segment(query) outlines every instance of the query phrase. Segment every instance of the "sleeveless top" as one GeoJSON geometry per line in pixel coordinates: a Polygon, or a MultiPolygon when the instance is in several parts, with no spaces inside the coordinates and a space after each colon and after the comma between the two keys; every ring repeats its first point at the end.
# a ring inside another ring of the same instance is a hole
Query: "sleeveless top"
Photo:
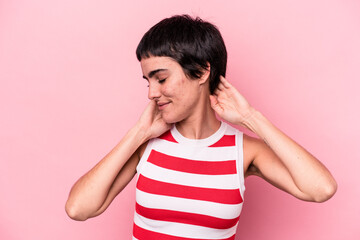
{"type": "Polygon", "coordinates": [[[144,240],[191,240],[212,239],[231,240],[235,239],[235,235],[243,202],[245,190],[243,168],[243,133],[222,121],[220,128],[210,137],[203,139],[189,139],[182,136],[174,125],[170,130],[159,137],[150,140],[137,167],[136,200],[133,229],[133,239],[144,240]]]}

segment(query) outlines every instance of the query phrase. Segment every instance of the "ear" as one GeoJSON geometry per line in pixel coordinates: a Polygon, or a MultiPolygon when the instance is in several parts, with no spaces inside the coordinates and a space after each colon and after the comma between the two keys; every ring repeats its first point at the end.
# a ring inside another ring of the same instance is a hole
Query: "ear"
{"type": "Polygon", "coordinates": [[[210,73],[210,67],[211,67],[209,62],[207,62],[207,69],[205,70],[204,68],[203,73],[203,74],[199,80],[199,84],[201,85],[205,83],[207,83],[205,82],[209,79],[210,73]]]}

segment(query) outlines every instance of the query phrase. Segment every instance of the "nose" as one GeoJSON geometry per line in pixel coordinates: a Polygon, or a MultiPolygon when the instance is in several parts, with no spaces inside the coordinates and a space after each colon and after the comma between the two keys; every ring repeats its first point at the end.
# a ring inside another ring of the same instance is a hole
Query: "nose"
{"type": "Polygon", "coordinates": [[[148,97],[151,101],[152,100],[156,98],[159,98],[161,95],[160,88],[159,84],[153,83],[149,83],[148,97]]]}

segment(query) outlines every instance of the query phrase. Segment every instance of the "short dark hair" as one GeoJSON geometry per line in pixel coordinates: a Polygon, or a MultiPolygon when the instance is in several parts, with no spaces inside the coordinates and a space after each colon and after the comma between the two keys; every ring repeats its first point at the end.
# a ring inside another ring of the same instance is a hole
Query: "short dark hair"
{"type": "Polygon", "coordinates": [[[210,65],[210,74],[209,81],[210,93],[213,94],[219,83],[221,75],[225,77],[227,60],[227,53],[223,38],[216,26],[197,17],[195,19],[186,14],[184,15],[176,15],[162,20],[147,31],[142,38],[136,49],[136,54],[138,60],[152,56],[167,56],[172,58],[180,64],[183,69],[185,74],[192,79],[200,78],[204,70],[208,68],[207,61],[210,65]]]}

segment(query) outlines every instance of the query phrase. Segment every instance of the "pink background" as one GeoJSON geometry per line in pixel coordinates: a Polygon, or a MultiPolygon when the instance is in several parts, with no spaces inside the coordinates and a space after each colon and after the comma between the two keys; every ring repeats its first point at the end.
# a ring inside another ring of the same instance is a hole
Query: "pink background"
{"type": "Polygon", "coordinates": [[[245,240],[286,239],[298,240],[308,239],[347,240],[360,239],[360,217],[358,175],[360,167],[359,137],[360,103],[360,1],[326,0],[287,1],[283,0],[264,1],[106,1],[72,0],[52,1],[41,0],[23,1],[0,0],[0,192],[0,240],[35,239],[130,239],[134,206],[134,181],[121,193],[103,215],[85,222],[77,222],[68,218],[64,210],[64,205],[72,184],[105,155],[137,120],[147,102],[147,87],[134,51],[142,36],[149,28],[163,18],[182,13],[197,15],[217,25],[222,33],[229,53],[227,79],[232,82],[254,107],[258,109],[277,126],[319,158],[332,172],[338,183],[338,191],[332,199],[322,204],[302,202],[278,190],[259,178],[251,177],[246,180],[246,197],[237,237],[245,240]]]}

